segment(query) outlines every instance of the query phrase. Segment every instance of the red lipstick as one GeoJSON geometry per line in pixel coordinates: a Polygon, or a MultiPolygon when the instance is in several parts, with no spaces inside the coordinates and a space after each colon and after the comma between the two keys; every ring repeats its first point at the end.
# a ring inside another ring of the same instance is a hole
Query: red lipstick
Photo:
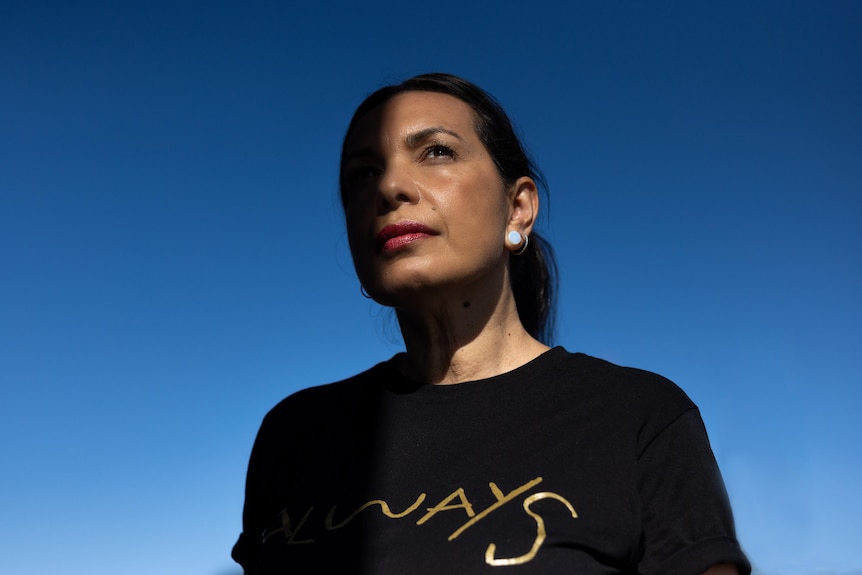
{"type": "Polygon", "coordinates": [[[387,252],[396,249],[420,239],[437,234],[432,229],[419,222],[411,221],[401,221],[387,226],[386,226],[379,232],[376,238],[378,250],[382,252],[387,252]]]}

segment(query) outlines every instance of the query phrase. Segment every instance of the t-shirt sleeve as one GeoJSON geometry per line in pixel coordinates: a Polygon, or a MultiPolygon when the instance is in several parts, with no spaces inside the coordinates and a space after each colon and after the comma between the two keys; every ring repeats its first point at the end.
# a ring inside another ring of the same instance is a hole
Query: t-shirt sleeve
{"type": "Polygon", "coordinates": [[[738,544],[727,494],[698,410],[692,406],[650,440],[638,458],[638,485],[642,502],[644,553],[639,565],[639,572],[644,574],[681,575],[698,575],[715,565],[725,563],[737,563],[741,575],[750,574],[750,566],[738,544]]]}
{"type": "Polygon", "coordinates": [[[271,458],[269,452],[269,439],[271,423],[274,417],[270,412],[264,420],[257,434],[251,453],[247,471],[243,512],[243,529],[231,551],[231,557],[242,566],[245,574],[251,574],[255,572],[262,545],[262,534],[264,527],[263,514],[262,510],[265,506],[266,493],[268,493],[268,472],[265,468],[266,461],[271,458]]]}
{"type": "Polygon", "coordinates": [[[242,532],[233,547],[231,553],[232,559],[242,566],[244,575],[253,573],[254,565],[256,562],[256,558],[258,551],[257,546],[245,532],[242,532]]]}

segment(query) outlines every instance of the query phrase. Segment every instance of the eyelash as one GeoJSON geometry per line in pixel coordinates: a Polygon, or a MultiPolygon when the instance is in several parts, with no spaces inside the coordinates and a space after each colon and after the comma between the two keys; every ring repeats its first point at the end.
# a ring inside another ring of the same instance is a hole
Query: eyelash
{"type": "Polygon", "coordinates": [[[426,148],[423,153],[423,158],[430,158],[432,159],[444,156],[452,158],[456,157],[456,154],[453,149],[446,145],[441,143],[433,143],[426,148]],[[440,152],[444,153],[440,155],[436,154],[440,152]]]}
{"type": "Polygon", "coordinates": [[[379,173],[379,169],[375,167],[369,166],[364,166],[351,171],[350,175],[352,180],[363,180],[375,176],[379,173]]]}

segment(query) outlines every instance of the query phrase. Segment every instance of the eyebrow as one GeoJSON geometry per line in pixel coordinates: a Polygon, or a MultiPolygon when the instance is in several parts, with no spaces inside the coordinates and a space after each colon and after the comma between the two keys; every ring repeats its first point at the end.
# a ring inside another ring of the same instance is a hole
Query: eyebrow
{"type": "Polygon", "coordinates": [[[346,155],[342,161],[342,166],[353,160],[357,158],[371,157],[374,156],[374,151],[372,147],[364,147],[350,153],[346,155]]]}
{"type": "Polygon", "coordinates": [[[462,137],[456,132],[440,126],[432,126],[408,135],[405,139],[405,143],[412,148],[417,146],[425,140],[434,135],[442,133],[455,137],[459,140],[464,141],[462,137]]]}

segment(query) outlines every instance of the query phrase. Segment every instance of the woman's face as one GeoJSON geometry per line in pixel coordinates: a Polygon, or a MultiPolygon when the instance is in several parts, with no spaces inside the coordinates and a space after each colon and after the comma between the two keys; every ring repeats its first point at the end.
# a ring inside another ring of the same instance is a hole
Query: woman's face
{"type": "Polygon", "coordinates": [[[504,234],[510,226],[512,193],[506,188],[490,156],[475,131],[473,112],[467,104],[449,95],[414,91],[401,93],[366,114],[357,124],[346,145],[342,168],[346,195],[346,217],[349,240],[357,273],[366,290],[380,303],[401,308],[415,305],[417,294],[464,297],[489,278],[499,277],[507,262],[504,234]]]}

